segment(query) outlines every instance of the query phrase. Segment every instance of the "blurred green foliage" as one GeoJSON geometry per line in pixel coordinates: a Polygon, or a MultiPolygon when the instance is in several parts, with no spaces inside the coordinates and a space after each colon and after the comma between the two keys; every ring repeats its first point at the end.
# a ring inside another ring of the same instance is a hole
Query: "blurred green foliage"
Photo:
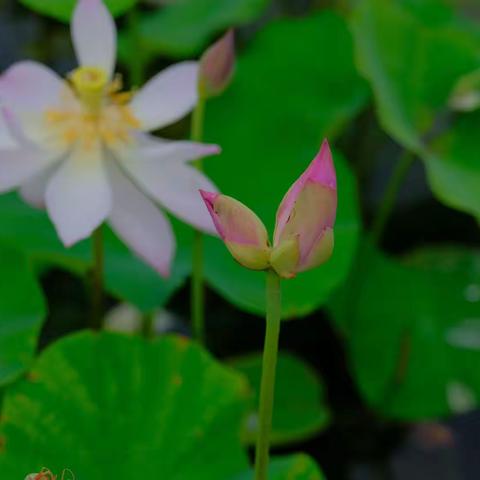
{"type": "Polygon", "coordinates": [[[32,360],[37,348],[37,339],[41,326],[46,314],[45,304],[42,293],[36,281],[27,259],[21,252],[10,247],[0,245],[0,289],[1,293],[0,298],[0,386],[7,384],[20,376],[25,370],[31,366],[32,360]]]}
{"type": "Polygon", "coordinates": [[[448,101],[454,87],[460,77],[479,68],[480,48],[480,27],[457,15],[441,1],[413,2],[398,2],[386,0],[365,0],[360,3],[352,18],[352,27],[355,37],[357,59],[361,71],[370,80],[378,109],[379,119],[386,131],[405,148],[414,152],[424,160],[431,188],[441,201],[454,208],[460,209],[480,217],[480,166],[478,160],[480,149],[475,134],[480,118],[479,113],[463,114],[458,118],[448,110],[448,101]]]}
{"type": "Polygon", "coordinates": [[[357,262],[350,278],[331,304],[334,319],[345,333],[353,370],[360,389],[369,403],[386,416],[406,420],[417,420],[440,417],[461,411],[455,401],[455,393],[459,385],[470,392],[471,401],[475,403],[480,399],[480,374],[472,365],[480,364],[480,350],[463,348],[448,341],[449,330],[478,315],[478,300],[469,296],[469,289],[475,288],[480,277],[480,252],[454,248],[416,251],[403,262],[385,256],[367,242],[360,249],[357,262]]]}
{"type": "MultiPolygon", "coordinates": [[[[311,438],[322,430],[329,424],[330,414],[328,407],[325,403],[325,397],[324,386],[315,372],[304,362],[292,355],[281,352],[278,359],[276,377],[275,394],[276,398],[271,437],[272,444],[276,446],[290,444],[311,438]]],[[[262,354],[251,354],[247,356],[236,358],[231,365],[246,376],[255,392],[255,409],[259,399],[259,391],[262,369],[262,354]]],[[[255,444],[258,418],[254,409],[246,421],[245,436],[247,443],[255,444]]]]}
{"type": "Polygon", "coordinates": [[[140,19],[139,30],[141,45],[152,54],[160,54],[175,57],[185,57],[198,55],[207,45],[214,35],[223,30],[245,24],[259,17],[271,2],[271,0],[185,0],[174,2],[164,8],[159,9],[152,14],[146,14],[140,19]]]}
{"type": "Polygon", "coordinates": [[[198,346],[183,338],[170,336],[151,343],[142,339],[107,333],[98,334],[83,332],[63,339],[44,351],[27,380],[20,381],[9,390],[4,401],[4,420],[0,433],[8,438],[4,454],[0,458],[0,470],[5,478],[23,478],[26,472],[46,466],[55,473],[69,467],[78,479],[101,480],[108,478],[127,480],[137,477],[185,478],[224,480],[248,467],[247,458],[240,442],[240,425],[251,400],[246,380],[236,372],[221,365],[198,346]]]}
{"type": "MultiPolygon", "coordinates": [[[[348,366],[363,400],[383,419],[414,421],[447,416],[477,406],[480,399],[480,326],[477,321],[480,298],[480,250],[465,244],[427,246],[421,238],[407,241],[417,248],[398,257],[371,243],[364,220],[373,215],[364,192],[374,161],[386,162],[386,155],[378,154],[389,140],[423,161],[430,189],[438,200],[480,220],[480,145],[477,139],[480,111],[453,111],[451,96],[461,81],[480,68],[480,27],[451,2],[440,0],[363,0],[333,10],[310,1],[311,11],[297,17],[282,15],[279,3],[267,0],[180,0],[167,2],[106,0],[113,14],[131,13],[120,21],[120,58],[127,71],[143,77],[147,66],[198,55],[219,32],[239,26],[237,71],[232,84],[223,96],[206,103],[206,141],[219,143],[224,153],[205,162],[206,171],[224,193],[234,196],[256,211],[271,231],[281,197],[314,156],[324,136],[333,144],[340,196],[333,257],[325,266],[283,283],[283,314],[286,319],[316,313],[324,304],[345,347],[348,366]],[[368,115],[379,123],[385,137],[369,130],[368,115]]],[[[0,387],[8,386],[2,411],[0,470],[6,478],[20,478],[33,468],[72,469],[79,479],[152,477],[239,480],[252,478],[244,445],[253,442],[261,358],[256,354],[239,357],[227,368],[191,342],[172,335],[150,343],[134,336],[82,333],[59,340],[34,359],[47,308],[37,279],[54,266],[84,277],[91,268],[91,247],[88,240],[65,250],[46,215],[23,204],[14,193],[0,196],[0,387]]],[[[172,276],[166,281],[130,253],[109,229],[105,229],[105,281],[112,298],[132,303],[145,313],[166,305],[185,284],[190,272],[192,230],[175,220],[178,249],[172,276]]],[[[273,443],[287,447],[315,436],[332,420],[323,381],[308,364],[288,354],[279,356],[276,406],[273,421],[273,443]]],[[[240,310],[259,315],[264,313],[264,275],[238,267],[217,238],[207,238],[205,271],[210,287],[240,310]]],[[[270,480],[324,479],[314,460],[302,454],[273,459],[270,480]]],[[[33,10],[67,23],[75,0],[20,0],[33,10]]],[[[172,129],[175,135],[184,133],[181,124],[172,129]]]]}

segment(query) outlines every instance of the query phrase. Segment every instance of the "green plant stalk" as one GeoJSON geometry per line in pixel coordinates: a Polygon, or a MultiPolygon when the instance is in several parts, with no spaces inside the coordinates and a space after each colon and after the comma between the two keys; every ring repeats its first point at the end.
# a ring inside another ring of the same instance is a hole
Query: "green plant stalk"
{"type": "Polygon", "coordinates": [[[382,238],[386,224],[392,212],[400,188],[416,156],[412,152],[405,150],[402,154],[388,182],[385,192],[381,201],[379,210],[372,224],[372,238],[374,243],[378,245],[382,238]]]}
{"type": "Polygon", "coordinates": [[[91,325],[92,329],[97,330],[101,329],[102,325],[104,292],[104,254],[103,237],[102,226],[99,226],[92,235],[92,255],[93,259],[92,276],[92,304],[91,325]]]}
{"type": "MultiPolygon", "coordinates": [[[[194,337],[200,344],[205,344],[205,300],[204,277],[203,271],[204,269],[204,263],[203,234],[197,230],[194,233],[193,243],[192,260],[191,301],[191,310],[192,328],[194,337]]],[[[204,96],[200,94],[197,104],[193,112],[191,128],[191,140],[200,142],[203,138],[203,129],[206,100],[204,96]]],[[[198,160],[195,164],[198,169],[202,172],[203,168],[202,160],[198,160]]]]}
{"type": "Polygon", "coordinates": [[[266,330],[263,357],[261,385],[260,390],[259,419],[259,426],[256,446],[255,465],[255,480],[266,480],[268,477],[268,472],[270,437],[273,412],[276,368],[278,352],[278,346],[281,318],[281,298],[280,277],[272,270],[267,271],[266,290],[266,330]]]}
{"type": "Polygon", "coordinates": [[[200,343],[204,345],[206,340],[205,329],[205,293],[203,275],[203,266],[204,262],[203,255],[203,234],[196,230],[194,234],[193,242],[192,259],[191,304],[191,313],[193,334],[195,339],[200,343]]]}
{"type": "MultiPolygon", "coordinates": [[[[198,100],[192,115],[191,134],[191,140],[199,142],[203,140],[203,136],[204,120],[206,103],[206,99],[200,92],[198,100]]],[[[196,164],[199,169],[202,170],[202,164],[201,160],[197,160],[196,164]]]]}

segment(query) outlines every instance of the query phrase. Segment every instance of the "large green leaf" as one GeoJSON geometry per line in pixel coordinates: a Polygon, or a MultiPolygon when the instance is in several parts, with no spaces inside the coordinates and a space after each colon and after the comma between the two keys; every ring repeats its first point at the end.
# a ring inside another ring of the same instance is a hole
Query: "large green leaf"
{"type": "Polygon", "coordinates": [[[412,1],[404,2],[389,0],[366,0],[359,3],[352,21],[358,63],[362,72],[372,85],[380,119],[383,126],[397,141],[420,156],[425,162],[430,184],[436,196],[448,205],[480,216],[480,164],[477,160],[480,155],[480,149],[475,134],[480,117],[479,113],[446,117],[448,100],[456,83],[461,76],[477,69],[480,65],[480,29],[455,16],[452,11],[441,1],[416,2],[412,1]],[[444,134],[440,134],[442,121],[449,126],[444,134]],[[434,141],[426,140],[432,134],[438,137],[434,141]]]}
{"type": "MultiPolygon", "coordinates": [[[[269,480],[324,480],[325,478],[314,460],[304,454],[296,454],[288,456],[273,458],[269,467],[269,480]]],[[[254,476],[253,469],[239,476],[235,476],[233,480],[253,480],[254,476]]]]}
{"type": "Polygon", "coordinates": [[[469,319],[478,318],[480,295],[474,298],[468,294],[480,279],[480,252],[457,248],[420,251],[408,259],[408,266],[387,257],[366,244],[359,253],[359,260],[352,277],[332,304],[335,319],[344,329],[351,361],[357,383],[368,402],[386,415],[401,419],[413,420],[446,415],[461,409],[456,399],[456,390],[467,391],[473,402],[480,400],[480,372],[471,366],[480,363],[480,352],[460,347],[448,340],[452,331],[469,319]]]}
{"type": "MultiPolygon", "coordinates": [[[[282,445],[305,440],[316,434],[326,427],[330,418],[330,412],[325,403],[323,384],[318,376],[308,365],[292,355],[285,353],[280,353],[277,365],[274,408],[271,440],[274,445],[282,445]]],[[[262,369],[262,354],[253,354],[233,360],[232,365],[247,377],[256,394],[255,401],[255,407],[259,401],[259,391],[262,369]]],[[[246,442],[255,443],[258,418],[255,410],[250,416],[247,423],[245,432],[246,442]]]]}
{"type": "Polygon", "coordinates": [[[144,48],[152,52],[177,57],[186,57],[198,54],[208,43],[216,33],[228,28],[248,23],[261,15],[271,0],[182,0],[167,6],[143,17],[140,26],[140,39],[144,48]]]}
{"type": "MultiPolygon", "coordinates": [[[[365,85],[358,76],[353,65],[352,41],[343,19],[328,11],[308,18],[291,19],[274,22],[261,32],[238,62],[237,74],[232,85],[225,94],[207,105],[206,126],[206,138],[222,146],[223,154],[207,164],[207,171],[223,192],[240,200],[257,212],[272,233],[276,209],[284,194],[314,157],[323,137],[333,138],[341,128],[364,104],[367,98],[365,85]]],[[[357,238],[359,221],[355,180],[343,157],[336,153],[335,158],[339,189],[339,207],[335,232],[336,249],[332,259],[319,269],[302,274],[295,279],[283,282],[284,315],[290,317],[306,314],[323,303],[332,289],[342,281],[348,270],[357,238]]],[[[228,299],[242,308],[257,313],[264,312],[264,274],[248,271],[235,263],[218,239],[209,239],[206,243],[206,274],[213,287],[228,299]]]]}
{"type": "MultiPolygon", "coordinates": [[[[73,10],[78,0],[20,0],[24,5],[39,13],[49,16],[64,22],[69,22],[71,18],[73,10]]],[[[104,0],[113,15],[119,15],[124,13],[130,9],[138,0],[104,0]]]]}
{"type": "MultiPolygon", "coordinates": [[[[132,303],[146,311],[166,302],[177,288],[183,284],[190,270],[190,256],[188,245],[190,238],[189,228],[177,224],[177,232],[181,232],[185,244],[179,249],[171,277],[166,280],[134,256],[110,230],[105,229],[105,274],[107,287],[111,293],[132,303]]],[[[25,204],[14,194],[0,196],[0,241],[13,245],[26,252],[33,261],[43,264],[54,264],[80,274],[85,273],[91,265],[90,241],[84,241],[69,249],[64,248],[58,238],[50,221],[45,213],[31,208],[25,204]]]]}
{"type": "Polygon", "coordinates": [[[37,340],[45,313],[45,306],[42,294],[28,263],[25,257],[16,250],[0,246],[0,383],[0,387],[15,379],[29,367],[37,347],[37,340]]]}
{"type": "Polygon", "coordinates": [[[240,444],[240,426],[249,402],[248,385],[243,377],[218,363],[200,347],[181,337],[164,337],[158,341],[148,342],[140,338],[109,334],[80,333],[63,339],[47,349],[41,356],[29,379],[18,383],[6,393],[1,431],[5,439],[5,450],[0,456],[0,465],[3,478],[23,478],[28,473],[47,467],[56,473],[70,467],[77,480],[91,480],[147,478],[224,480],[247,468],[246,455],[240,444]]]}

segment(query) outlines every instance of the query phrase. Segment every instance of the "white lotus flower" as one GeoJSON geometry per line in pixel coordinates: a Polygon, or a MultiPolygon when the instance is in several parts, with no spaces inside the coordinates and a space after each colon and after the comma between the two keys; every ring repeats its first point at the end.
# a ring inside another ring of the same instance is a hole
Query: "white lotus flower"
{"type": "Polygon", "coordinates": [[[146,132],[163,127],[184,117],[196,105],[198,64],[194,62],[183,62],[170,67],[154,77],[141,89],[133,94],[120,92],[122,86],[120,78],[113,75],[116,55],[116,29],[113,19],[101,0],[79,0],[73,15],[71,30],[73,43],[80,66],[68,75],[67,82],[43,65],[30,61],[17,62],[0,77],[0,101],[8,115],[10,127],[20,146],[16,147],[0,141],[0,192],[19,188],[24,200],[33,205],[46,208],[63,243],[69,246],[89,236],[104,220],[132,250],[163,275],[168,275],[175,248],[175,240],[169,221],[153,202],[157,202],[176,216],[202,230],[214,233],[212,221],[199,201],[198,190],[215,188],[209,180],[188,162],[220,151],[217,146],[184,141],[171,142],[150,136],[146,132]]]}

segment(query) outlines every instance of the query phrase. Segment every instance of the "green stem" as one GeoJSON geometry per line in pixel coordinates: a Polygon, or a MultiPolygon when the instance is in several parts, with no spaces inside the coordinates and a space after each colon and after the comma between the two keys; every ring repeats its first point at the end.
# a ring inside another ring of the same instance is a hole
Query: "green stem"
{"type": "Polygon", "coordinates": [[[272,422],[276,368],[281,317],[281,299],[280,278],[273,270],[267,271],[266,298],[266,331],[263,356],[262,373],[260,393],[258,439],[257,437],[255,464],[255,480],[266,480],[268,477],[268,471],[270,436],[272,422]]]}
{"type": "Polygon", "coordinates": [[[143,51],[139,27],[138,10],[134,7],[130,9],[128,16],[128,26],[130,39],[130,45],[131,51],[129,57],[129,65],[128,63],[130,85],[133,87],[138,87],[143,83],[145,68],[145,59],[143,51]]]}
{"type": "MultiPolygon", "coordinates": [[[[206,104],[206,100],[204,96],[200,95],[197,103],[192,115],[191,134],[191,140],[199,142],[203,140],[203,131],[205,111],[206,104]]],[[[198,164],[201,171],[201,164],[197,160],[197,166],[198,164]]]]}
{"type": "Polygon", "coordinates": [[[205,345],[205,338],[204,297],[203,266],[203,235],[200,231],[195,231],[193,240],[192,271],[191,298],[191,309],[193,334],[197,341],[205,345]]]}
{"type": "MultiPolygon", "coordinates": [[[[203,252],[203,236],[201,232],[195,230],[194,235],[192,257],[192,272],[191,295],[191,313],[193,334],[197,341],[203,344],[205,343],[205,311],[204,300],[205,294],[204,290],[203,267],[204,263],[203,252]]],[[[192,141],[202,141],[203,137],[203,128],[206,100],[201,94],[192,115],[191,136],[192,141]]],[[[197,168],[202,172],[203,166],[201,160],[196,161],[197,168]]]]}
{"type": "Polygon", "coordinates": [[[411,151],[404,151],[401,156],[390,178],[384,194],[380,204],[380,208],[373,222],[372,229],[372,238],[375,244],[379,243],[383,235],[386,224],[391,214],[400,188],[408,171],[413,163],[415,156],[411,151]]]}
{"type": "Polygon", "coordinates": [[[102,226],[99,226],[94,232],[92,236],[92,250],[93,258],[92,281],[92,310],[91,327],[95,330],[100,329],[102,325],[103,311],[103,294],[104,258],[103,241],[102,226]]]}

